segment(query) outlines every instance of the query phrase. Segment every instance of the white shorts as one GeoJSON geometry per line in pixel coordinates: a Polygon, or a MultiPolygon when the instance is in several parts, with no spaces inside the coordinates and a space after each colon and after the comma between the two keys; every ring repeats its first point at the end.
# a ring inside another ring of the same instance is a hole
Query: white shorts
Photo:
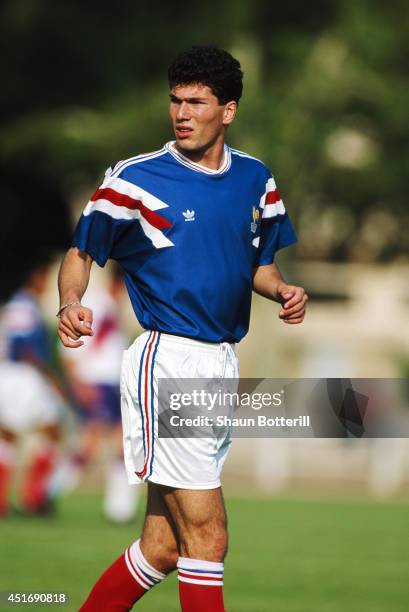
{"type": "Polygon", "coordinates": [[[34,430],[49,425],[57,423],[61,417],[61,402],[56,393],[45,379],[35,368],[28,364],[5,361],[0,363],[0,426],[19,434],[27,430],[34,430]]]}
{"type": "Polygon", "coordinates": [[[123,427],[125,463],[130,484],[138,484],[148,481],[172,487],[199,490],[220,487],[220,474],[231,443],[230,433],[204,438],[168,438],[158,437],[158,379],[202,378],[219,380],[232,379],[238,382],[238,361],[232,343],[212,344],[153,331],[142,333],[124,354],[121,378],[121,404],[123,427]]]}

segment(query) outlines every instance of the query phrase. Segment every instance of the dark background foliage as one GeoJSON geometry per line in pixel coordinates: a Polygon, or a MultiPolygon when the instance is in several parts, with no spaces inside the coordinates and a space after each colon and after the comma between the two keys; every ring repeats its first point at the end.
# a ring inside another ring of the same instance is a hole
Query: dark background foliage
{"type": "Polygon", "coordinates": [[[36,248],[65,248],[69,242],[69,204],[79,192],[88,193],[109,164],[140,152],[157,149],[171,137],[167,116],[166,66],[180,50],[193,44],[217,43],[238,57],[245,72],[245,89],[239,115],[229,135],[229,143],[262,159],[271,167],[300,235],[299,257],[337,261],[391,261],[408,255],[406,196],[408,183],[407,158],[409,93],[407,87],[408,3],[371,0],[272,3],[268,0],[251,0],[179,4],[154,1],[147,3],[124,0],[117,4],[97,1],[5,0],[1,6],[1,67],[2,75],[0,164],[2,169],[2,232],[10,258],[8,273],[34,261],[36,248]]]}

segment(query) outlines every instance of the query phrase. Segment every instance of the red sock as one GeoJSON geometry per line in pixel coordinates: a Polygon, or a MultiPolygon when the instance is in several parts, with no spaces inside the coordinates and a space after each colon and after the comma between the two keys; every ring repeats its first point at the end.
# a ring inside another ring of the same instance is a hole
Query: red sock
{"type": "Polygon", "coordinates": [[[14,449],[13,445],[3,440],[0,440],[0,517],[6,515],[8,511],[8,500],[12,474],[14,467],[14,449]]]}
{"type": "Polygon", "coordinates": [[[141,552],[138,540],[130,547],[107,569],[94,586],[86,601],[80,609],[80,612],[126,612],[132,609],[133,605],[154,586],[166,576],[152,567],[146,560],[141,552]]]}
{"type": "Polygon", "coordinates": [[[10,487],[12,471],[11,466],[6,463],[0,463],[0,517],[6,515],[8,511],[8,495],[10,487]]]}
{"type": "Polygon", "coordinates": [[[223,597],[223,563],[212,562],[180,557],[178,563],[179,594],[182,612],[225,612],[223,597]]]}
{"type": "Polygon", "coordinates": [[[38,512],[45,508],[48,501],[48,496],[49,482],[55,466],[56,456],[56,451],[54,447],[50,446],[36,454],[31,461],[26,473],[23,485],[22,496],[22,504],[24,509],[30,512],[38,512]]]}

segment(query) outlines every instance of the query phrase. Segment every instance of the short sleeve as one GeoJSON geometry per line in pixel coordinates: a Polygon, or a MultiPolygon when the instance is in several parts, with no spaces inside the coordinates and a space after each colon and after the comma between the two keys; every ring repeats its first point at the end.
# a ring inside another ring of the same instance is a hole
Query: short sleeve
{"type": "Polygon", "coordinates": [[[87,204],[79,220],[73,237],[72,246],[76,247],[80,250],[87,253],[102,267],[111,256],[113,249],[120,227],[120,222],[116,213],[115,208],[111,201],[113,192],[112,185],[114,181],[112,177],[112,169],[110,166],[106,171],[104,179],[87,204]]]}
{"type": "Polygon", "coordinates": [[[274,262],[275,253],[281,249],[291,245],[297,242],[297,238],[289,217],[275,183],[274,179],[271,175],[267,182],[265,194],[263,196],[260,203],[261,215],[260,230],[255,266],[268,265],[274,262]]]}

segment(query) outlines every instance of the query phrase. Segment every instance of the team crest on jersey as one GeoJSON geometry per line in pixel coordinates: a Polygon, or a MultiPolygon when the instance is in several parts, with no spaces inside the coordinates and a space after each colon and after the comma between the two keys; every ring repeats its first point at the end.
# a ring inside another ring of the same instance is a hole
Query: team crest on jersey
{"type": "Polygon", "coordinates": [[[182,212],[183,215],[185,219],[185,222],[194,221],[195,221],[195,212],[196,211],[187,209],[186,211],[182,212]]]}
{"type": "Polygon", "coordinates": [[[252,233],[256,233],[260,214],[259,209],[255,206],[253,206],[252,211],[252,216],[253,220],[251,224],[251,231],[252,233]]]}

